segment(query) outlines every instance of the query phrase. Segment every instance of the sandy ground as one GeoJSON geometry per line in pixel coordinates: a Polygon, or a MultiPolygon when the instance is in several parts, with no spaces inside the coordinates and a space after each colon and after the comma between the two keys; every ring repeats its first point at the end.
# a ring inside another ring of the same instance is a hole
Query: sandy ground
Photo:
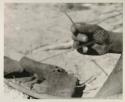
{"type": "MultiPolygon", "coordinates": [[[[71,23],[69,19],[60,11],[63,10],[61,9],[66,10],[68,9],[66,5],[67,4],[26,4],[22,3],[24,4],[6,4],[5,7],[5,28],[4,41],[5,39],[4,47],[5,47],[4,51],[5,55],[14,59],[19,60],[22,56],[26,55],[34,59],[35,60],[43,62],[41,60],[49,56],[65,51],[66,50],[46,51],[41,51],[41,48],[44,46],[71,41],[71,36],[72,34],[70,30],[71,23]],[[32,53],[30,50],[33,49],[32,53]]],[[[93,97],[97,93],[99,89],[103,84],[107,77],[98,67],[92,60],[93,59],[102,67],[103,67],[108,74],[110,74],[110,73],[114,67],[120,55],[118,54],[108,54],[100,56],[94,56],[82,55],[80,54],[76,51],[72,51],[72,52],[55,57],[52,58],[45,61],[44,62],[51,64],[57,65],[63,68],[69,72],[73,73],[79,77],[81,81],[82,82],[83,82],[91,76],[94,75],[98,76],[96,80],[90,84],[88,84],[86,90],[91,90],[85,93],[82,97],[93,97]],[[96,88],[95,89],[94,91],[90,89],[96,88]]],[[[70,10],[68,10],[69,15],[70,15],[75,22],[81,22],[94,23],[98,24],[104,28],[108,30],[122,32],[122,4],[82,4],[80,9],[79,10],[77,6],[70,10]]],[[[6,95],[14,91],[10,91],[10,87],[9,89],[5,84],[5,93],[6,95]]],[[[16,98],[19,97],[26,98],[22,96],[15,91],[16,98]]],[[[12,97],[14,96],[13,94],[12,97]]]]}

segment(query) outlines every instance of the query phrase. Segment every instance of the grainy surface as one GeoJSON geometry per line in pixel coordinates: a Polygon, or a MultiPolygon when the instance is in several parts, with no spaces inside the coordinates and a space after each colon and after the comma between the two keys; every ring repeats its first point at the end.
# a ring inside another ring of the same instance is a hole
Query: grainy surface
{"type": "MultiPolygon", "coordinates": [[[[18,60],[22,57],[23,54],[28,56],[34,59],[35,60],[39,61],[47,57],[58,53],[63,52],[63,50],[61,51],[42,51],[40,50],[42,46],[46,46],[52,44],[60,43],[68,41],[71,41],[71,36],[72,34],[70,30],[71,23],[69,19],[61,12],[60,13],[60,9],[65,9],[72,8],[72,4],[71,6],[67,6],[66,4],[28,4],[22,3],[24,4],[6,4],[5,7],[5,36],[4,34],[5,40],[5,50],[4,48],[5,55],[11,58],[18,60]],[[32,50],[33,49],[32,53],[30,50],[32,50]]],[[[80,78],[81,82],[83,82],[87,79],[92,75],[96,75],[97,76],[96,80],[92,82],[93,83],[87,85],[86,91],[95,88],[95,90],[89,91],[85,93],[82,97],[93,97],[98,91],[106,79],[107,77],[91,60],[91,59],[95,59],[95,60],[100,66],[104,68],[107,73],[110,74],[110,73],[114,67],[120,55],[116,54],[108,54],[101,56],[92,56],[82,55],[75,51],[72,51],[72,52],[58,56],[47,60],[43,62],[47,63],[57,65],[63,68],[69,72],[69,73],[73,73],[80,78]]],[[[122,32],[122,16],[123,18],[122,11],[122,4],[81,4],[79,9],[78,5],[73,7],[73,9],[69,10],[69,14],[75,22],[97,23],[98,24],[104,28],[108,30],[114,31],[118,31],[122,32]]],[[[12,92],[14,91],[9,88],[5,87],[6,91],[5,92],[6,95],[10,93],[7,92],[12,92]]],[[[21,97],[17,92],[15,92],[16,98],[21,97]]]]}

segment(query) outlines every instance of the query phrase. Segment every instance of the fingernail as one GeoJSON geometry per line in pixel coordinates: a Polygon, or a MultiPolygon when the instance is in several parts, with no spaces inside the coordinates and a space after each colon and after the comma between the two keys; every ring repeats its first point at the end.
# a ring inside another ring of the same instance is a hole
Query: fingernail
{"type": "Polygon", "coordinates": [[[88,37],[84,34],[78,34],[77,37],[78,40],[82,42],[87,42],[88,41],[88,37]]]}
{"type": "Polygon", "coordinates": [[[83,46],[82,49],[83,53],[87,53],[88,49],[88,47],[87,46],[83,46]]]}

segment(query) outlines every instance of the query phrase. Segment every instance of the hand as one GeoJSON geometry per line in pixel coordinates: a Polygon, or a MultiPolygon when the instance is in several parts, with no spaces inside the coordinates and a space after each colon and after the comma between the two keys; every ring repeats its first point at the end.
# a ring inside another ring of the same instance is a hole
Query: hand
{"type": "Polygon", "coordinates": [[[76,23],[72,25],[71,30],[73,34],[72,39],[73,37],[74,42],[73,46],[78,52],[82,54],[95,55],[101,55],[109,52],[116,53],[121,53],[122,51],[122,34],[115,33],[108,31],[97,25],[93,24],[80,23],[76,23]]]}

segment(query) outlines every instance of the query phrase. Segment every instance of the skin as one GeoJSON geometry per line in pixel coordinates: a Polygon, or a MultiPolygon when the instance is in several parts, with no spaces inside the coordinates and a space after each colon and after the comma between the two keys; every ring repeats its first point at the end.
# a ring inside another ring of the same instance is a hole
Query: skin
{"type": "Polygon", "coordinates": [[[78,48],[77,51],[82,54],[95,55],[102,55],[108,53],[122,53],[122,33],[116,32],[118,33],[114,32],[108,31],[97,25],[91,24],[81,23],[77,23],[74,25],[72,25],[71,30],[73,34],[72,39],[73,37],[75,47],[78,48]],[[82,42],[80,38],[79,40],[79,33],[80,35],[82,34],[87,37],[88,40],[83,40],[82,42]],[[88,50],[85,54],[84,51],[80,48],[77,47],[80,46],[81,46],[82,44],[83,46],[88,47],[88,50]],[[86,46],[86,44],[91,42],[93,41],[95,42],[91,44],[86,46]]]}
{"type": "Polygon", "coordinates": [[[96,95],[95,97],[98,98],[102,98],[114,95],[115,94],[123,93],[122,92],[123,83],[122,74],[123,76],[122,66],[123,62],[122,64],[123,59],[122,55],[123,43],[123,34],[119,32],[114,32],[108,31],[101,27],[97,25],[91,24],[81,23],[77,23],[74,25],[72,25],[71,30],[73,34],[73,37],[72,37],[74,41],[74,48],[76,48],[78,52],[82,54],[93,55],[102,55],[108,53],[114,53],[121,54],[121,56],[115,67],[112,72],[107,79],[102,87],[96,95]],[[83,38],[84,40],[81,41],[81,38],[78,37],[79,34],[82,34],[87,37],[87,40],[83,38]],[[94,39],[94,42],[92,44],[88,45],[85,44],[93,41],[94,39]],[[86,52],[82,46],[86,47],[88,49],[86,52]],[[79,47],[80,46],[82,47],[79,47]]]}

